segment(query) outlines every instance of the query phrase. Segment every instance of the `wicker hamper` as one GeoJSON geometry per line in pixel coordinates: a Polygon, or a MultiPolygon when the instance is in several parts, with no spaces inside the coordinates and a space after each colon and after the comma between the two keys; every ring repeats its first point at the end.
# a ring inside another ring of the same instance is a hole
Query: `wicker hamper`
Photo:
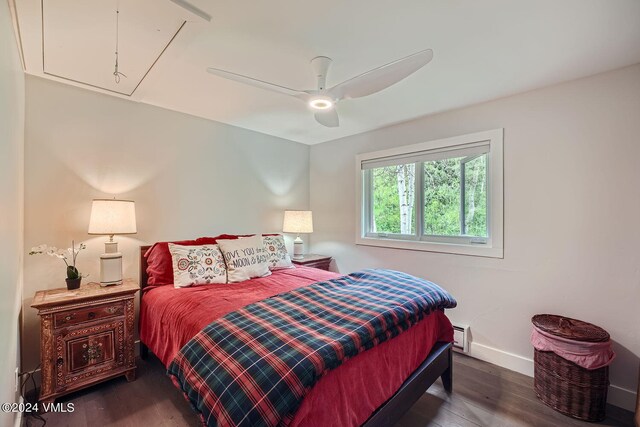
{"type": "MultiPolygon", "coordinates": [[[[594,422],[603,420],[605,416],[606,405],[609,382],[609,370],[607,366],[592,370],[588,370],[549,351],[540,351],[536,349],[534,356],[534,388],[537,395],[544,403],[562,413],[578,419],[594,422]]],[[[536,327],[550,334],[570,340],[586,342],[600,342],[609,341],[609,334],[603,329],[591,324],[570,318],[555,315],[541,314],[533,317],[532,322],[536,327]]]]}

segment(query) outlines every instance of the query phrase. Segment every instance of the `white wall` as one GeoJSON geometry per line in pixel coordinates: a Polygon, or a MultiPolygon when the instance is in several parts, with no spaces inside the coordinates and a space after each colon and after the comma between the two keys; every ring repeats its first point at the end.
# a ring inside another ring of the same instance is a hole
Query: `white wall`
{"type": "MultiPolygon", "coordinates": [[[[0,243],[0,341],[0,402],[15,402],[18,396],[14,391],[14,372],[19,363],[19,318],[22,295],[23,213],[24,97],[24,81],[23,72],[13,31],[10,11],[6,1],[0,1],[0,243]]],[[[1,412],[0,417],[0,425],[13,425],[13,414],[1,412]]]]}
{"type": "MultiPolygon", "coordinates": [[[[116,196],[136,201],[138,235],[117,237],[124,256],[124,277],[138,277],[138,246],[159,240],[194,238],[204,235],[269,231],[281,231],[284,209],[308,209],[308,184],[309,148],[301,144],[159,108],[104,95],[34,77],[26,77],[25,187],[25,247],[29,248],[40,243],[68,247],[73,239],[85,242],[89,249],[78,257],[79,271],[90,274],[86,281],[99,281],[99,255],[104,249],[106,237],[86,235],[92,198],[116,196]]],[[[33,368],[38,362],[38,321],[35,310],[28,306],[36,290],[65,286],[63,262],[44,256],[30,256],[25,261],[25,365],[33,368]]]]}
{"type": "Polygon", "coordinates": [[[375,131],[313,146],[311,150],[311,208],[314,213],[314,232],[311,239],[313,252],[334,255],[340,271],[347,272],[367,267],[387,267],[406,271],[439,282],[457,298],[459,307],[448,312],[452,321],[471,325],[473,343],[471,349],[475,356],[531,374],[530,317],[537,313],[557,313],[593,322],[607,329],[615,342],[617,358],[612,367],[610,402],[633,408],[640,352],[640,226],[640,191],[640,64],[628,68],[470,107],[423,118],[375,131]],[[504,260],[370,247],[355,245],[355,154],[496,128],[504,128],[505,240],[504,260]]]}

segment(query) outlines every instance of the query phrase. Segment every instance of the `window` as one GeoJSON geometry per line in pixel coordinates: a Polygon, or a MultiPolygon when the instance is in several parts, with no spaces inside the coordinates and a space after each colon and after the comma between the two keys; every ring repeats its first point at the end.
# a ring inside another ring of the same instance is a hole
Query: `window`
{"type": "Polygon", "coordinates": [[[356,243],[368,245],[494,257],[503,257],[502,232],[502,176],[502,129],[434,141],[361,155],[357,156],[358,196],[358,227],[356,243]]]}

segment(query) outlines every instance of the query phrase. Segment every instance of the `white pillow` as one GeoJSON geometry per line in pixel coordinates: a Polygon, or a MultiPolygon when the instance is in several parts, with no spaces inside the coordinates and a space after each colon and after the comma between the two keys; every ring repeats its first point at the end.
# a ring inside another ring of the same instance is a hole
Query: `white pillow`
{"type": "Polygon", "coordinates": [[[269,256],[269,269],[272,270],[295,268],[288,253],[285,244],[284,239],[282,235],[277,235],[275,236],[263,236],[263,242],[264,248],[269,256]]]}
{"type": "Polygon", "coordinates": [[[227,283],[227,273],[225,263],[221,252],[218,245],[185,246],[169,243],[168,245],[172,260],[173,267],[174,287],[178,288],[196,285],[201,285],[215,283],[227,283]]]}
{"type": "Polygon", "coordinates": [[[217,240],[218,245],[224,257],[227,267],[228,283],[234,283],[241,282],[252,278],[267,276],[271,274],[268,267],[268,263],[269,257],[264,248],[261,235],[230,240],[217,240]]]}

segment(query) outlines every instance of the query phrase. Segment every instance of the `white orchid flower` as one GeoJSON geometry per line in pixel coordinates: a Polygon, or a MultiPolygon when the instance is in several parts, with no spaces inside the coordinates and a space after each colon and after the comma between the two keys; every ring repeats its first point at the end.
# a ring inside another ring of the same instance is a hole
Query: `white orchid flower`
{"type": "MultiPolygon", "coordinates": [[[[44,244],[33,247],[29,253],[31,255],[44,254],[58,258],[63,260],[68,269],[70,267],[75,267],[76,263],[76,258],[78,254],[81,250],[86,249],[86,245],[82,243],[77,246],[78,247],[72,246],[71,248],[63,249],[59,249],[53,246],[49,247],[44,244]]],[[[82,277],[87,277],[83,275],[79,275],[82,277]]]]}
{"type": "Polygon", "coordinates": [[[63,249],[59,249],[53,254],[57,257],[61,259],[67,259],[67,251],[63,249]]]}
{"type": "Polygon", "coordinates": [[[42,244],[37,246],[32,247],[29,253],[29,254],[33,255],[34,254],[41,254],[47,250],[47,246],[46,244],[42,244]]]}

